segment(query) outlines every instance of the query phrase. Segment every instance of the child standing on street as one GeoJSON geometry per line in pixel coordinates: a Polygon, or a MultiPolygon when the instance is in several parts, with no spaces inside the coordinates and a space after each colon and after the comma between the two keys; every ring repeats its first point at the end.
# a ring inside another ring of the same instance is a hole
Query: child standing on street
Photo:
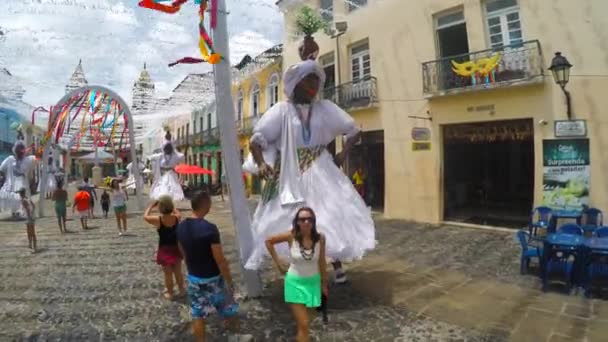
{"type": "Polygon", "coordinates": [[[35,206],[33,202],[27,196],[25,187],[19,190],[19,194],[21,199],[21,203],[26,215],[26,228],[29,246],[33,254],[37,252],[37,244],[35,230],[35,220],[34,216],[35,206]]]}
{"type": "Polygon", "coordinates": [[[75,213],[76,209],[79,212],[76,214],[80,219],[82,230],[88,229],[87,223],[87,219],[89,215],[90,204],[91,200],[91,196],[84,186],[79,186],[77,192],[74,197],[74,203],[72,209],[72,213],[75,213]]]}
{"type": "Polygon", "coordinates": [[[110,196],[104,188],[102,195],[101,196],[101,204],[103,212],[104,218],[107,218],[108,216],[109,209],[110,203],[110,196]]]}
{"type": "Polygon", "coordinates": [[[56,190],[52,194],[52,199],[54,203],[55,210],[58,221],[59,227],[62,234],[67,232],[66,223],[66,208],[68,197],[67,191],[63,189],[63,182],[58,182],[56,190]]]}
{"type": "MultiPolygon", "coordinates": [[[[188,273],[188,286],[187,290],[191,303],[191,311],[193,319],[192,327],[195,341],[200,342],[205,341],[206,322],[211,312],[216,311],[224,321],[225,326],[231,327],[234,331],[238,329],[238,306],[233,297],[233,284],[228,262],[225,257],[221,244],[220,233],[217,226],[205,219],[211,208],[211,197],[205,192],[197,192],[191,197],[192,217],[180,222],[177,229],[178,246],[186,262],[188,273]]],[[[250,336],[242,335],[243,339],[250,336]]]]}

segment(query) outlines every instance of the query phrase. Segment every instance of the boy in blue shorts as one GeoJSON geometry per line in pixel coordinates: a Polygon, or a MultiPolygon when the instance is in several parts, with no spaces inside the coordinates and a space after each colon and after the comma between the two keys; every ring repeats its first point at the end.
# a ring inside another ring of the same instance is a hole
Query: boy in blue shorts
{"type": "Polygon", "coordinates": [[[238,329],[238,306],[233,297],[233,284],[228,262],[225,258],[222,248],[218,227],[205,219],[211,208],[211,198],[207,192],[198,192],[193,195],[191,200],[192,216],[179,223],[177,233],[179,248],[186,262],[188,273],[188,295],[192,303],[193,333],[197,342],[205,342],[205,320],[214,310],[223,318],[226,327],[231,327],[233,331],[238,329]]]}

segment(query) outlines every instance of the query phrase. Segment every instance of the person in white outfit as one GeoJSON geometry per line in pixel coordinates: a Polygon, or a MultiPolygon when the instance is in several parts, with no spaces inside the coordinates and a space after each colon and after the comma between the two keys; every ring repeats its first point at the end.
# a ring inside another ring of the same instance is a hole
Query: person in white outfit
{"type": "Polygon", "coordinates": [[[170,195],[174,201],[180,201],[184,199],[184,194],[179,180],[178,175],[175,171],[176,166],[184,161],[184,155],[181,153],[175,150],[171,141],[171,134],[167,131],[165,137],[165,141],[162,146],[163,152],[155,154],[149,158],[153,166],[154,182],[151,186],[149,195],[152,200],[158,200],[162,195],[170,195]]]}
{"type": "MultiPolygon", "coordinates": [[[[266,180],[261,199],[253,216],[252,229],[255,236],[253,250],[245,265],[249,269],[259,269],[265,256],[265,239],[279,233],[289,226],[298,208],[306,205],[316,212],[318,231],[327,237],[327,255],[334,261],[333,265],[336,272],[335,282],[340,283],[347,281],[340,260],[360,259],[368,251],[375,247],[375,228],[370,211],[356,191],[349,179],[339,168],[352,145],[358,140],[360,132],[354,120],[334,103],[327,100],[318,100],[316,96],[325,79],[325,75],[320,65],[313,60],[306,60],[289,67],[284,74],[284,92],[288,100],[276,104],[264,114],[254,128],[250,144],[252,157],[257,166],[257,170],[266,180]],[[347,140],[342,151],[333,158],[326,148],[336,137],[345,135],[347,140]]],[[[288,255],[289,251],[285,248],[276,250],[279,254],[288,255]]]]}
{"type": "Polygon", "coordinates": [[[31,197],[30,188],[30,175],[36,163],[36,157],[33,155],[26,156],[26,146],[24,141],[24,137],[20,129],[17,133],[17,139],[13,147],[13,155],[6,158],[0,165],[0,172],[4,173],[5,181],[0,190],[0,211],[6,210],[10,210],[14,218],[18,217],[20,212],[23,213],[22,206],[22,200],[18,193],[21,189],[25,189],[27,198],[31,197]]]}

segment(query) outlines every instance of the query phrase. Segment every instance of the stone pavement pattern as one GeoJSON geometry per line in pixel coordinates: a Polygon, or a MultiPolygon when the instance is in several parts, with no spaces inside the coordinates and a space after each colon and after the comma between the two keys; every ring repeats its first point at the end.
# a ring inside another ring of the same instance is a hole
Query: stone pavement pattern
{"type": "MultiPolygon", "coordinates": [[[[511,234],[450,227],[432,227],[377,218],[379,247],[363,260],[348,265],[350,284],[330,288],[330,323],[324,327],[317,316],[312,322],[314,341],[605,341],[608,334],[608,304],[602,300],[591,300],[554,293],[542,294],[536,276],[519,276],[519,249],[511,234]]],[[[162,274],[153,260],[157,242],[156,232],[141,221],[141,214],[131,213],[129,219],[130,236],[118,237],[113,218],[91,220],[91,231],[80,232],[77,221],[68,221],[68,228],[75,233],[60,235],[53,216],[37,220],[38,245],[43,249],[39,254],[29,255],[23,222],[0,221],[0,341],[26,340],[97,341],[190,341],[189,308],[185,301],[167,302],[161,298],[162,274]]],[[[242,302],[242,329],[260,341],[289,341],[295,330],[288,309],[282,301],[282,285],[276,273],[268,268],[262,272],[266,287],[263,297],[242,302]]],[[[226,252],[237,280],[238,271],[229,203],[216,200],[211,218],[221,227],[226,252]]],[[[217,319],[211,319],[209,327],[210,342],[227,340],[217,319]]]]}

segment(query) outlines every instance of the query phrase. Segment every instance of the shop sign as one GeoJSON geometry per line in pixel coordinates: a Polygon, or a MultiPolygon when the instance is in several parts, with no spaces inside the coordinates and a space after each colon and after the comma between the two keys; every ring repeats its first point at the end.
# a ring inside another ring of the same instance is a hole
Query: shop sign
{"type": "Polygon", "coordinates": [[[412,145],[412,151],[427,151],[431,150],[431,142],[413,142],[412,145]]]}
{"type": "Polygon", "coordinates": [[[555,137],[587,137],[587,126],[585,120],[559,120],[555,122],[554,129],[554,133],[555,137]]]}
{"type": "Polygon", "coordinates": [[[589,143],[589,139],[556,139],[554,140],[543,140],[543,201],[544,205],[557,209],[575,209],[580,210],[582,206],[589,204],[589,194],[590,162],[589,143]]]}
{"type": "Polygon", "coordinates": [[[431,140],[431,132],[429,128],[423,127],[413,127],[412,130],[411,135],[413,140],[416,141],[427,141],[431,140]]]}

